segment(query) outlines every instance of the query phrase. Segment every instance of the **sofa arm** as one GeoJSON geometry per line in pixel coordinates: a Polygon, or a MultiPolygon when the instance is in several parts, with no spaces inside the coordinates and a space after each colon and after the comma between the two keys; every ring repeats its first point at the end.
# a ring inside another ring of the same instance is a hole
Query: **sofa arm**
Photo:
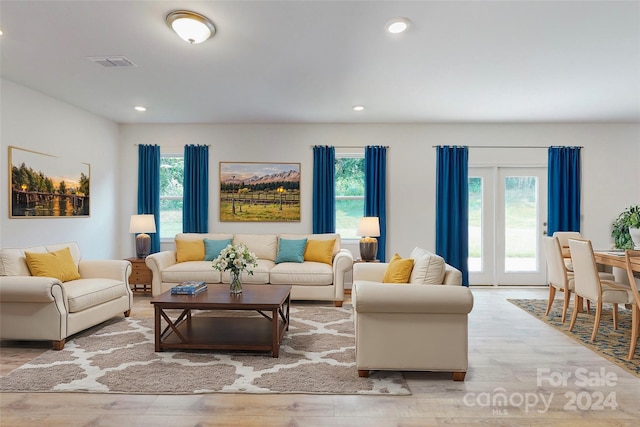
{"type": "Polygon", "coordinates": [[[382,282],[384,275],[389,263],[360,262],[354,264],[353,269],[353,281],[361,281],[382,282]]]}
{"type": "Polygon", "coordinates": [[[8,302],[31,303],[49,303],[56,300],[63,301],[63,289],[59,280],[54,278],[29,276],[4,276],[0,278],[0,302],[4,303],[8,302]]]}
{"type": "Polygon", "coordinates": [[[444,314],[467,314],[473,309],[473,294],[467,287],[457,286],[445,286],[398,284],[368,283],[364,284],[354,283],[352,299],[354,303],[354,310],[360,313],[421,313],[444,314]]]}
{"type": "Polygon", "coordinates": [[[345,249],[341,249],[335,256],[333,262],[334,276],[339,274],[343,275],[347,272],[352,270],[353,266],[353,257],[350,251],[345,249]]]}
{"type": "Polygon", "coordinates": [[[162,293],[162,289],[161,285],[162,281],[162,272],[169,267],[176,264],[176,252],[172,250],[170,251],[165,251],[154,253],[146,257],[145,263],[152,273],[152,295],[156,296],[162,293]]]}
{"type": "Polygon", "coordinates": [[[344,293],[345,273],[352,270],[353,266],[353,257],[350,251],[341,248],[335,256],[333,260],[333,273],[334,295],[334,301],[339,301],[340,307],[344,298],[344,293]]]}
{"type": "Polygon", "coordinates": [[[443,285],[451,285],[462,286],[462,275],[461,271],[454,267],[448,264],[445,264],[445,275],[443,281],[443,285]]]}
{"type": "Polygon", "coordinates": [[[173,251],[164,251],[151,254],[145,258],[145,262],[147,266],[154,272],[160,272],[169,267],[176,264],[176,252],[172,250],[173,251]]]}
{"type": "Polygon", "coordinates": [[[127,285],[129,284],[128,280],[132,271],[131,262],[124,260],[81,260],[79,264],[79,271],[81,278],[106,278],[124,281],[127,285]]]}

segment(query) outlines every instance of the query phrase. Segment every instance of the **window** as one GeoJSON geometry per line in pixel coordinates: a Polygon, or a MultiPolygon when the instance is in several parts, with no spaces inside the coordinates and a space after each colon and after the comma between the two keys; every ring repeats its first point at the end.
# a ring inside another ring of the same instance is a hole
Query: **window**
{"type": "Polygon", "coordinates": [[[340,234],[343,239],[359,239],[357,232],[358,222],[360,218],[364,216],[364,154],[336,154],[335,165],[335,185],[336,207],[336,232],[340,234]]]}
{"type": "Polygon", "coordinates": [[[160,239],[173,239],[175,235],[182,232],[183,228],[182,222],[183,206],[184,157],[181,155],[162,154],[160,162],[160,239]]]}

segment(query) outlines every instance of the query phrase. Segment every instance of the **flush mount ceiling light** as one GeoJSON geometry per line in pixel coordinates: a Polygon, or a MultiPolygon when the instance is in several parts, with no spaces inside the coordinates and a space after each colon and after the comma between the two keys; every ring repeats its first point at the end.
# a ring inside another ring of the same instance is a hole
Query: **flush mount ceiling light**
{"type": "Polygon", "coordinates": [[[167,15],[166,20],[167,24],[177,33],[180,38],[192,44],[204,42],[215,34],[215,28],[212,22],[206,17],[200,14],[194,12],[182,10],[178,10],[170,13],[167,15]]]}
{"type": "Polygon", "coordinates": [[[145,112],[147,110],[146,107],[142,106],[135,106],[134,109],[139,112],[145,112]]]}
{"type": "Polygon", "coordinates": [[[353,110],[357,112],[359,112],[364,111],[365,107],[361,105],[355,105],[357,106],[353,106],[353,110]]]}
{"type": "Polygon", "coordinates": [[[386,26],[385,26],[388,32],[393,34],[397,34],[405,32],[408,29],[410,21],[406,18],[402,17],[394,18],[387,22],[386,26]]]}

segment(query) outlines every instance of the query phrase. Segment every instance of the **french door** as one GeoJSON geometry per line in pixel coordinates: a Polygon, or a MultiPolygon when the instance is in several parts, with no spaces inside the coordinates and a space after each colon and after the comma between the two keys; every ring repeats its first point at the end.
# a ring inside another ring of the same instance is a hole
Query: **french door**
{"type": "Polygon", "coordinates": [[[546,278],[546,269],[544,255],[541,249],[540,237],[546,234],[547,196],[547,169],[540,167],[515,168],[505,167],[471,167],[469,172],[469,280],[471,285],[544,285],[546,278]]]}

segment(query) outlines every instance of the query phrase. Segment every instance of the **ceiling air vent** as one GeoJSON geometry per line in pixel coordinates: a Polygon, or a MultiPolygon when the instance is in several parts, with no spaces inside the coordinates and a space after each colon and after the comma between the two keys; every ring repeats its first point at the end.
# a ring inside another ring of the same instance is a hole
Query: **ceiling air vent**
{"type": "Polygon", "coordinates": [[[127,58],[123,56],[111,56],[109,57],[88,57],[89,60],[104,67],[135,67],[136,65],[131,61],[127,58]]]}

